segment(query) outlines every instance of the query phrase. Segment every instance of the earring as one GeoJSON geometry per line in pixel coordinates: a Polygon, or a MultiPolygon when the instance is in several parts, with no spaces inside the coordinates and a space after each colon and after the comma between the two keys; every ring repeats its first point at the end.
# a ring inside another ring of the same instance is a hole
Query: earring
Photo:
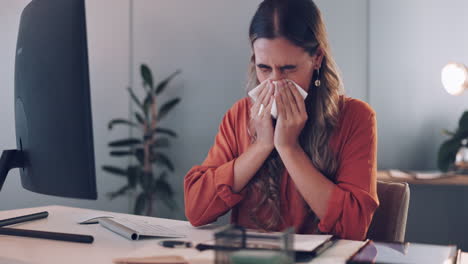
{"type": "Polygon", "coordinates": [[[320,69],[315,70],[317,71],[317,78],[314,83],[316,87],[319,87],[321,84],[320,78],[319,73],[320,75],[320,69]]]}

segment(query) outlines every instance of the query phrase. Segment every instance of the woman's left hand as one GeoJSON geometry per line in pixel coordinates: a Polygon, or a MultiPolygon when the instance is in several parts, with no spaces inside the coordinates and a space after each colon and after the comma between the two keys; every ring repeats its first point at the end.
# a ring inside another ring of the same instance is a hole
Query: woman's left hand
{"type": "Polygon", "coordinates": [[[298,139],[301,132],[304,127],[308,117],[304,101],[301,95],[292,82],[284,80],[278,81],[277,88],[278,88],[275,92],[275,96],[278,112],[278,118],[274,134],[274,145],[278,152],[282,150],[300,148],[299,140],[298,139]]]}

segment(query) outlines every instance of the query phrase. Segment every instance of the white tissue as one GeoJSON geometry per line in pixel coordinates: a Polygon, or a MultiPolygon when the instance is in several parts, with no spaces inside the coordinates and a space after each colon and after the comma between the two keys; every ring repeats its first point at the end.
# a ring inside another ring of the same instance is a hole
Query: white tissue
{"type": "MultiPolygon", "coordinates": [[[[259,85],[255,88],[251,90],[248,94],[254,101],[256,101],[260,92],[262,87],[267,84],[268,80],[265,80],[259,85]]],[[[296,88],[300,93],[304,100],[305,100],[308,94],[308,93],[303,90],[298,84],[291,80],[286,80],[292,82],[296,88]]],[[[271,115],[276,119],[278,114],[277,111],[277,107],[276,102],[274,99],[273,104],[271,110],[271,115]]],[[[273,81],[274,86],[275,84],[275,88],[276,90],[277,82],[277,81],[273,81]]]]}

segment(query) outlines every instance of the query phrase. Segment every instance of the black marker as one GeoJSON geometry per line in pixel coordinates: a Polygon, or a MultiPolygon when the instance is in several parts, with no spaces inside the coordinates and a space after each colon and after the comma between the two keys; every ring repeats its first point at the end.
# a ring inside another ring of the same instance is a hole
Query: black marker
{"type": "Polygon", "coordinates": [[[48,216],[48,212],[46,211],[42,212],[27,215],[11,218],[0,220],[0,227],[16,224],[25,222],[40,219],[49,217],[48,216]]]}

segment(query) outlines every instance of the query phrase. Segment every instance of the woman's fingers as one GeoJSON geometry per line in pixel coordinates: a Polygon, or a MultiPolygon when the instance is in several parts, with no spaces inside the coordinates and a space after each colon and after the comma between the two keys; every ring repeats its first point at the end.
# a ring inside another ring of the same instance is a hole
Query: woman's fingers
{"type": "Polygon", "coordinates": [[[287,120],[287,114],[285,110],[285,100],[283,88],[281,84],[279,83],[278,83],[276,91],[275,99],[276,99],[278,114],[278,118],[282,117],[285,120],[287,120]]]}
{"type": "Polygon", "coordinates": [[[294,112],[298,113],[302,112],[302,108],[300,107],[304,104],[301,104],[303,100],[302,101],[302,97],[299,92],[295,86],[292,82],[288,80],[287,83],[288,89],[288,94],[292,104],[291,106],[292,106],[294,112]]]}
{"type": "Polygon", "coordinates": [[[281,83],[282,89],[281,87],[282,93],[282,97],[283,101],[284,111],[285,112],[288,119],[293,118],[296,114],[296,110],[293,108],[295,108],[294,103],[292,100],[292,97],[290,93],[291,92],[288,86],[287,85],[286,80],[282,80],[281,83]]]}
{"type": "Polygon", "coordinates": [[[272,89],[270,81],[269,80],[264,83],[264,84],[261,89],[259,95],[252,108],[251,109],[251,116],[262,116],[266,109],[265,109],[268,103],[269,98],[273,95],[272,94],[273,89],[272,89]]]}

